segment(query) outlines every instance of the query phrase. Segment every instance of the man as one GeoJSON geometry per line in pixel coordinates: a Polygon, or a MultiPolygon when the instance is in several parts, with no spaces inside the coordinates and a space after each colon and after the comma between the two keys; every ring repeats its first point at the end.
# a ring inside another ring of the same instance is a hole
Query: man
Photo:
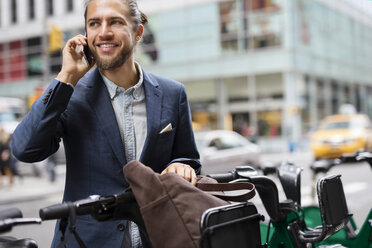
{"type": "MultiPolygon", "coordinates": [[[[175,172],[192,183],[196,183],[196,172],[200,171],[199,157],[194,140],[189,107],[184,87],[180,83],[147,73],[134,60],[134,50],[143,33],[143,26],[147,21],[146,16],[139,11],[135,0],[91,0],[86,3],[85,21],[87,37],[79,35],[69,40],[63,50],[63,58],[62,69],[42,96],[33,105],[30,111],[15,131],[12,145],[15,156],[20,160],[28,162],[41,161],[57,151],[62,137],[66,155],[66,181],[63,201],[74,201],[94,194],[105,195],[123,192],[128,186],[122,174],[122,168],[128,162],[135,159],[140,161],[159,173],[175,172]],[[88,45],[98,68],[92,69],[82,60],[83,52],[77,52],[78,46],[88,45]]],[[[77,218],[76,231],[88,247],[122,247],[126,221],[102,222],[96,221],[89,216],[81,216],[77,218]]],[[[57,228],[52,247],[59,245],[61,233],[57,228]]],[[[75,239],[71,238],[66,247],[79,247],[75,239]]]]}

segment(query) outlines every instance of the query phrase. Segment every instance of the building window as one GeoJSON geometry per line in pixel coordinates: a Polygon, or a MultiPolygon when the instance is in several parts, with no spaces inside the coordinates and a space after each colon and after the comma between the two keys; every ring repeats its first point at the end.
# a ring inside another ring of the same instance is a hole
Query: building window
{"type": "Polygon", "coordinates": [[[29,18],[30,20],[34,20],[35,18],[35,5],[34,0],[29,0],[29,11],[28,15],[29,13],[29,18]]]}
{"type": "Polygon", "coordinates": [[[236,1],[224,1],[226,2],[221,2],[219,5],[220,23],[220,33],[221,45],[224,51],[236,51],[238,48],[238,29],[236,17],[236,1]]]}
{"type": "Polygon", "coordinates": [[[17,23],[17,2],[16,0],[12,0],[11,3],[11,23],[17,23]]]}
{"type": "Polygon", "coordinates": [[[26,75],[26,66],[25,51],[23,41],[18,40],[13,42],[0,44],[0,83],[5,81],[6,82],[17,80],[23,80],[26,75]]]}
{"type": "Polygon", "coordinates": [[[67,8],[67,12],[73,12],[73,0],[68,0],[66,1],[67,7],[66,5],[67,8]]]}
{"type": "Polygon", "coordinates": [[[47,15],[49,16],[53,16],[54,12],[54,7],[53,0],[47,0],[46,2],[47,6],[46,7],[47,15]]]}
{"type": "Polygon", "coordinates": [[[42,55],[42,50],[43,52],[42,45],[42,38],[40,37],[34,37],[26,40],[27,56],[26,58],[27,62],[27,76],[38,76],[42,75],[43,66],[42,65],[42,60],[43,62],[42,55]]]}

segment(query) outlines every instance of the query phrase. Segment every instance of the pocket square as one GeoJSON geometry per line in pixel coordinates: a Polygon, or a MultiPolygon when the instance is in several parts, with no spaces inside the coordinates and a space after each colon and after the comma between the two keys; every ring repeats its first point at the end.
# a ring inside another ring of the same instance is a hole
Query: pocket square
{"type": "Polygon", "coordinates": [[[171,131],[172,129],[172,125],[170,122],[165,128],[161,130],[159,134],[160,134],[171,131]]]}

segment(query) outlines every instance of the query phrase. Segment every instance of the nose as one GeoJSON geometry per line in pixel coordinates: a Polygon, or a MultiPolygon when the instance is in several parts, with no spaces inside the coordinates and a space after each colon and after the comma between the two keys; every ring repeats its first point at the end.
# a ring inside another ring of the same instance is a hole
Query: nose
{"type": "Polygon", "coordinates": [[[112,37],[113,33],[109,24],[108,26],[108,23],[104,22],[103,24],[102,22],[101,28],[99,34],[99,38],[102,39],[108,39],[112,37]]]}

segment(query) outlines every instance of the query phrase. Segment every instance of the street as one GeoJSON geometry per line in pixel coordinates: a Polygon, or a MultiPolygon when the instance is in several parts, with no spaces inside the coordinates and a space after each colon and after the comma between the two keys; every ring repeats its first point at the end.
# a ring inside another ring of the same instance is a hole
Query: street
{"type": "MultiPolygon", "coordinates": [[[[361,226],[372,205],[372,194],[370,194],[372,187],[372,171],[369,165],[363,161],[359,163],[350,163],[337,166],[331,169],[330,174],[341,174],[341,177],[349,209],[349,212],[353,213],[358,226],[361,226]]],[[[310,154],[301,152],[290,154],[264,154],[261,158],[262,161],[274,161],[278,162],[287,159],[292,161],[303,169],[302,178],[302,205],[305,206],[313,203],[311,196],[311,174],[309,168],[312,158],[310,154]]],[[[35,239],[41,248],[49,247],[53,236],[55,221],[46,221],[39,225],[15,226],[12,231],[5,234],[8,236],[14,236],[18,238],[22,238],[29,237],[35,239]]],[[[38,217],[38,213],[40,208],[61,202],[62,193],[56,193],[38,200],[19,202],[8,204],[1,204],[0,209],[4,209],[12,207],[18,207],[23,211],[24,217],[38,217]]],[[[257,194],[252,201],[256,204],[260,212],[265,214],[257,194]]],[[[284,195],[279,185],[280,200],[285,200],[284,195]]],[[[58,180],[63,180],[63,175],[60,174],[58,180]]],[[[274,181],[278,181],[273,175],[274,181]]]]}

